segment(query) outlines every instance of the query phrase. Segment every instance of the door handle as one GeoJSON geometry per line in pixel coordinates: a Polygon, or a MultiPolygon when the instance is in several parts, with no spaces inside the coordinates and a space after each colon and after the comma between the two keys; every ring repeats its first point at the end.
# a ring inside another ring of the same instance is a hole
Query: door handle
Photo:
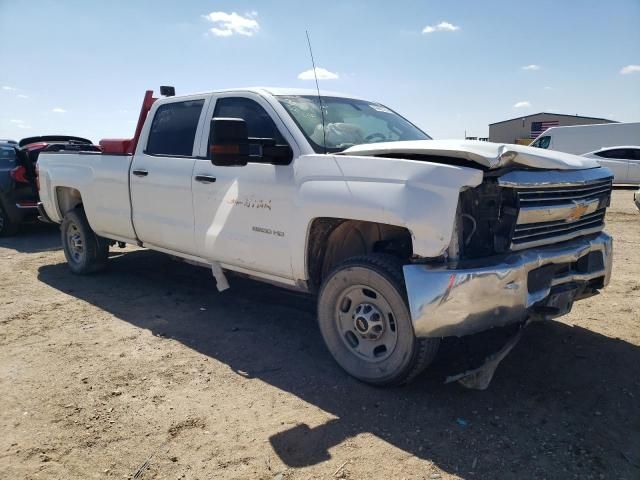
{"type": "Polygon", "coordinates": [[[143,177],[147,176],[149,172],[147,170],[141,169],[137,169],[132,171],[133,174],[139,177],[143,177]]]}
{"type": "Polygon", "coordinates": [[[195,180],[201,183],[212,183],[216,182],[216,177],[211,176],[207,175],[195,175],[195,180]]]}

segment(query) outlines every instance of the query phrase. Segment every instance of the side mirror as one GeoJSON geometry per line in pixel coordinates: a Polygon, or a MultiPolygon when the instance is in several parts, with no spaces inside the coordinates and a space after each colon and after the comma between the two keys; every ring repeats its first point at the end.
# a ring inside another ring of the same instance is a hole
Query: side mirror
{"type": "Polygon", "coordinates": [[[279,165],[287,165],[293,160],[293,152],[290,146],[286,144],[277,144],[276,140],[271,138],[258,138],[248,137],[248,132],[245,120],[237,118],[212,118],[210,128],[209,151],[212,163],[217,166],[245,166],[249,161],[279,165]]]}
{"type": "Polygon", "coordinates": [[[249,140],[246,122],[242,119],[236,118],[212,118],[210,127],[209,148],[210,157],[213,164],[217,166],[243,166],[247,164],[249,160],[249,140]]]}
{"type": "Polygon", "coordinates": [[[263,139],[257,138],[256,139],[250,138],[250,143],[257,142],[261,147],[261,163],[269,163],[275,165],[288,165],[293,160],[293,152],[290,146],[286,144],[277,144],[274,139],[267,138],[263,139]]]}

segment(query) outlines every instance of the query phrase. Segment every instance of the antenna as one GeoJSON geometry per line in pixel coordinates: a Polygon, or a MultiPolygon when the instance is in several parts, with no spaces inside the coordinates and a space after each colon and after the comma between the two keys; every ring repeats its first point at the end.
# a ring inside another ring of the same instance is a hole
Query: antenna
{"type": "Polygon", "coordinates": [[[313,70],[316,86],[320,109],[322,122],[323,141],[324,153],[327,154],[326,137],[325,122],[324,111],[319,86],[315,64],[309,34],[306,29],[306,34],[313,70]]]}

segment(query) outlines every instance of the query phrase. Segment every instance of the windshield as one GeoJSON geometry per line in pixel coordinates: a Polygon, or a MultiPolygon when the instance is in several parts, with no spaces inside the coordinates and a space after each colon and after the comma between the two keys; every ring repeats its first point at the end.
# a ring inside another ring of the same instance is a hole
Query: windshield
{"type": "Polygon", "coordinates": [[[550,136],[544,136],[535,140],[531,145],[531,146],[539,148],[546,149],[549,147],[550,141],[550,136]]]}
{"type": "Polygon", "coordinates": [[[430,137],[405,119],[385,106],[376,103],[347,98],[322,96],[322,101],[326,127],[323,135],[322,117],[319,106],[319,100],[317,96],[279,96],[278,99],[302,131],[313,148],[318,153],[324,153],[325,149],[329,152],[337,152],[358,144],[411,140],[430,140],[430,137]]]}

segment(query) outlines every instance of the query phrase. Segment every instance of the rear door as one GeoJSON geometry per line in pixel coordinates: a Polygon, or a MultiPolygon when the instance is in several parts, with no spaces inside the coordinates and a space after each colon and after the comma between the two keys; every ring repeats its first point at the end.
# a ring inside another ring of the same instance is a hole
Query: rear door
{"type": "Polygon", "coordinates": [[[194,254],[194,220],[191,187],[192,174],[195,163],[194,149],[201,125],[201,117],[205,111],[206,98],[194,96],[162,104],[156,108],[147,136],[147,142],[143,150],[139,148],[133,160],[130,177],[133,224],[139,239],[146,244],[188,254],[194,254]]]}

